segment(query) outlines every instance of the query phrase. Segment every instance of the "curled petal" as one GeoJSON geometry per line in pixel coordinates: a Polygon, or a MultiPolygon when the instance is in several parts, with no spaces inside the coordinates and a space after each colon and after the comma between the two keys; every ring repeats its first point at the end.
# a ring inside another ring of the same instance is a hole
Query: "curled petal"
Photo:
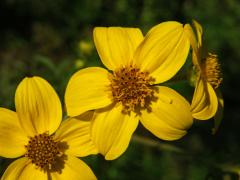
{"type": "Polygon", "coordinates": [[[213,134],[216,134],[217,130],[218,130],[220,125],[223,118],[224,104],[224,102],[222,94],[219,89],[218,91],[217,89],[217,93],[216,91],[217,95],[218,101],[218,108],[216,113],[214,117],[214,128],[212,130],[213,134]]]}
{"type": "Polygon", "coordinates": [[[195,20],[193,20],[193,24],[195,28],[197,36],[198,42],[198,47],[202,47],[202,37],[203,33],[202,26],[195,20]]]}
{"type": "Polygon", "coordinates": [[[159,91],[156,95],[158,98],[156,102],[152,102],[151,109],[150,113],[149,111],[143,111],[142,113],[141,120],[140,120],[144,127],[145,127],[153,134],[161,139],[166,140],[175,140],[180,138],[186,134],[188,129],[192,124],[192,116],[190,110],[190,106],[188,102],[179,94],[175,91],[169,88],[160,86],[158,87],[159,91]]]}
{"type": "Polygon", "coordinates": [[[200,68],[200,60],[201,56],[200,51],[196,37],[194,32],[193,31],[192,27],[189,24],[185,25],[186,32],[185,30],[187,36],[189,39],[191,46],[193,50],[192,55],[192,60],[193,64],[199,68],[200,68]]]}
{"type": "Polygon", "coordinates": [[[197,81],[193,97],[191,106],[191,110],[194,118],[200,120],[206,120],[212,118],[216,113],[218,106],[218,100],[215,92],[212,86],[211,85],[200,78],[199,79],[198,81],[197,81]]]}

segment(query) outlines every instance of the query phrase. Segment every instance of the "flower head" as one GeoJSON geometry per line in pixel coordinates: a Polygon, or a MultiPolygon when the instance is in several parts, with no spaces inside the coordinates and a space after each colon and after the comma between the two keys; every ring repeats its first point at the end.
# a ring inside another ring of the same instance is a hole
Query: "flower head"
{"type": "Polygon", "coordinates": [[[206,53],[203,44],[202,40],[203,32],[201,25],[197,21],[193,21],[194,26],[196,34],[195,34],[189,25],[187,29],[189,37],[193,51],[192,54],[192,58],[193,64],[196,70],[195,90],[194,93],[191,105],[191,109],[193,114],[193,117],[200,120],[206,120],[211,118],[216,115],[217,111],[219,113],[221,108],[223,107],[223,101],[220,97],[220,93],[217,88],[219,87],[222,81],[222,76],[221,69],[217,55],[210,53],[206,53]]]}
{"type": "Polygon", "coordinates": [[[192,122],[192,116],[190,112],[190,105],[182,96],[172,89],[167,87],[158,85],[172,78],[184,64],[189,51],[190,44],[185,32],[185,26],[177,22],[166,22],[153,27],[144,38],[141,31],[136,28],[108,27],[99,27],[95,28],[93,33],[95,45],[102,62],[110,71],[97,67],[91,67],[79,71],[72,76],[68,84],[65,95],[65,100],[68,116],[76,116],[89,110],[95,110],[90,133],[93,142],[97,147],[100,153],[104,155],[107,160],[114,159],[121,155],[126,149],[133,133],[137,127],[139,121],[151,132],[158,137],[165,140],[173,140],[178,139],[185,135],[192,122]]]}
{"type": "Polygon", "coordinates": [[[89,131],[89,122],[84,120],[87,114],[78,117],[78,121],[76,118],[72,118],[65,120],[61,125],[62,115],[62,109],[60,101],[56,93],[47,81],[39,77],[34,77],[30,78],[25,78],[18,86],[15,97],[16,112],[4,108],[0,108],[0,156],[10,158],[19,158],[9,165],[1,179],[4,180],[46,179],[97,179],[91,170],[84,162],[77,158],[91,154],[96,154],[97,150],[92,143],[89,136],[83,135],[87,131],[89,131]]]}

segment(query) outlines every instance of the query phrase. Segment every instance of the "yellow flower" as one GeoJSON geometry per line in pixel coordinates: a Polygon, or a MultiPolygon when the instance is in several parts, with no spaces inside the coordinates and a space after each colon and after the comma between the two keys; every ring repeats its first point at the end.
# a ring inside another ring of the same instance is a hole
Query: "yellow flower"
{"type": "Polygon", "coordinates": [[[9,165],[9,166],[1,178],[3,180],[21,180],[32,179],[36,180],[59,179],[84,179],[88,180],[96,178],[92,171],[84,162],[77,158],[91,154],[96,154],[97,151],[91,141],[89,135],[86,135],[89,130],[89,121],[86,121],[86,114],[78,117],[78,121],[76,118],[69,118],[60,125],[62,118],[62,109],[60,101],[56,93],[47,81],[39,77],[33,77],[31,78],[25,78],[18,86],[15,97],[16,112],[4,108],[0,108],[0,156],[8,158],[19,158],[9,165]]]}
{"type": "Polygon", "coordinates": [[[144,127],[158,137],[165,140],[175,140],[180,138],[186,134],[186,130],[192,125],[192,116],[190,112],[190,105],[182,96],[172,89],[157,84],[165,82],[175,75],[185,62],[189,51],[190,43],[185,33],[185,29],[183,25],[177,22],[166,22],[153,27],[144,38],[141,31],[137,28],[108,27],[98,27],[94,29],[94,42],[102,62],[110,71],[97,67],[91,67],[79,71],[72,76],[68,84],[65,95],[65,100],[67,111],[69,116],[76,116],[89,110],[96,110],[92,121],[90,134],[93,141],[100,153],[104,155],[106,160],[111,160],[120,156],[127,148],[132,135],[136,128],[140,120],[144,127]]]}
{"type": "Polygon", "coordinates": [[[204,50],[205,50],[202,41],[202,27],[197,21],[193,21],[194,27],[195,27],[196,35],[194,33],[191,27],[189,25],[187,29],[193,51],[192,54],[192,61],[195,68],[196,73],[195,84],[195,89],[191,105],[191,109],[193,114],[193,117],[200,120],[206,120],[211,118],[216,115],[218,108],[219,109],[218,113],[223,107],[223,100],[220,94],[217,90],[222,81],[222,76],[220,66],[217,55],[210,53],[205,53],[204,50]]]}

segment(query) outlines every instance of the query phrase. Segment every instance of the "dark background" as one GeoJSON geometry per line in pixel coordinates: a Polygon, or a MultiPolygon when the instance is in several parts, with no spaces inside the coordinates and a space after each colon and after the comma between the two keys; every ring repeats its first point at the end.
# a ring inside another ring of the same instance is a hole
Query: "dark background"
{"type": "MultiPolygon", "coordinates": [[[[139,127],[126,152],[118,159],[114,161],[105,161],[101,155],[83,158],[91,167],[99,179],[141,179],[154,180],[158,179],[169,180],[200,180],[204,179],[217,180],[239,179],[240,169],[240,159],[239,155],[240,149],[240,98],[239,94],[240,68],[240,0],[211,0],[207,1],[195,0],[169,1],[159,0],[119,0],[115,1],[109,0],[60,0],[56,1],[50,0],[0,0],[0,106],[14,110],[14,95],[16,87],[23,77],[30,75],[38,75],[44,77],[55,87],[61,98],[63,97],[66,85],[71,75],[81,68],[92,66],[102,66],[93,44],[92,31],[94,26],[119,26],[140,27],[145,34],[153,26],[163,21],[174,20],[189,24],[194,18],[203,25],[206,44],[210,51],[218,54],[223,71],[224,79],[221,88],[225,100],[224,118],[217,134],[212,135],[213,120],[205,121],[196,121],[186,136],[178,141],[170,142],[160,140],[154,137],[143,128],[139,127]]],[[[176,88],[183,92],[187,91],[186,96],[190,96],[193,90],[185,82],[177,84],[176,88]]],[[[0,162],[0,173],[3,173],[10,160],[2,158],[0,162]]]]}

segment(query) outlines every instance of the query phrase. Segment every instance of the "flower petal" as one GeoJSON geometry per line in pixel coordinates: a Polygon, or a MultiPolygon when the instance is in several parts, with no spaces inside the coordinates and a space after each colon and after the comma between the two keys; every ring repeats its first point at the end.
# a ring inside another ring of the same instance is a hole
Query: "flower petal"
{"type": "Polygon", "coordinates": [[[185,30],[187,36],[189,39],[191,46],[193,50],[192,55],[192,61],[195,66],[199,69],[200,69],[200,61],[201,57],[200,50],[202,50],[198,47],[198,43],[194,32],[193,31],[192,27],[189,24],[185,25],[186,32],[185,30]]]}
{"type": "Polygon", "coordinates": [[[46,174],[43,170],[42,172],[41,170],[36,168],[36,166],[30,163],[24,168],[24,169],[20,175],[19,174],[19,179],[17,180],[27,180],[25,179],[34,180],[47,180],[49,179],[47,173],[46,174]]]}
{"type": "Polygon", "coordinates": [[[202,47],[202,37],[203,33],[202,26],[195,20],[193,20],[193,24],[195,28],[197,36],[198,43],[198,47],[202,47]]]}
{"type": "Polygon", "coordinates": [[[185,27],[185,32],[187,36],[189,39],[189,40],[194,52],[197,52],[197,48],[198,48],[197,44],[197,40],[194,32],[192,28],[189,24],[186,24],[185,27]]]}
{"type": "Polygon", "coordinates": [[[198,81],[197,81],[193,97],[191,106],[191,110],[194,118],[200,120],[206,120],[212,118],[216,113],[218,106],[218,100],[215,92],[211,85],[200,78],[199,79],[198,81]]]}
{"type": "Polygon", "coordinates": [[[147,34],[144,40],[140,45],[135,54],[134,59],[135,63],[141,67],[142,71],[146,71],[150,72],[150,75],[154,77],[156,81],[155,83],[157,84],[168,80],[175,75],[185,62],[188,54],[190,45],[187,34],[185,32],[185,28],[182,24],[172,21],[168,21],[170,22],[165,22],[158,25],[152,28],[147,34]]]}
{"type": "Polygon", "coordinates": [[[17,160],[10,164],[6,171],[4,173],[1,179],[4,180],[24,180],[28,179],[40,180],[48,180],[47,174],[42,171],[41,171],[38,169],[32,164],[31,164],[27,158],[24,157],[17,160]]]}
{"type": "Polygon", "coordinates": [[[224,104],[224,100],[221,92],[218,88],[216,91],[218,100],[218,108],[216,113],[214,117],[214,126],[212,130],[212,133],[215,134],[216,134],[216,133],[218,130],[220,125],[223,118],[224,104]]]}
{"type": "Polygon", "coordinates": [[[18,180],[18,178],[22,173],[26,167],[29,163],[28,159],[25,157],[21,158],[16,160],[8,166],[3,175],[1,179],[4,180],[18,180]]]}
{"type": "Polygon", "coordinates": [[[94,111],[89,111],[91,112],[87,112],[80,116],[74,118],[70,118],[64,121],[56,132],[54,138],[62,142],[66,142],[69,147],[68,148],[65,153],[79,157],[83,157],[92,154],[97,154],[98,152],[95,146],[91,140],[90,133],[90,129],[91,121],[94,111]]]}
{"type": "Polygon", "coordinates": [[[64,168],[63,168],[61,173],[56,172],[52,172],[51,174],[52,180],[68,180],[66,179],[73,180],[95,180],[97,179],[92,171],[88,165],[86,164],[81,160],[73,156],[67,156],[67,160],[65,161],[64,168]]]}
{"type": "Polygon", "coordinates": [[[175,91],[167,87],[158,86],[159,92],[157,95],[158,97],[157,101],[152,103],[152,112],[144,111],[143,110],[142,114],[140,122],[151,132],[158,137],[165,140],[175,140],[180,138],[188,132],[186,131],[192,124],[192,116],[190,110],[190,106],[188,102],[179,94],[175,91]]]}
{"type": "Polygon", "coordinates": [[[18,157],[22,155],[26,152],[24,145],[26,145],[28,141],[28,139],[21,127],[16,113],[7,109],[1,108],[0,109],[0,156],[8,158],[14,158],[18,157]]]}
{"type": "Polygon", "coordinates": [[[65,101],[68,115],[71,116],[75,116],[80,115],[80,114],[89,110],[92,110],[100,108],[105,107],[112,103],[111,96],[109,75],[108,71],[102,68],[95,67],[91,67],[79,71],[74,74],[71,78],[67,86],[66,92],[65,95],[65,101]]]}
{"type": "Polygon", "coordinates": [[[99,55],[103,63],[108,69],[113,70],[123,65],[127,65],[132,61],[133,55],[136,49],[140,43],[143,39],[143,36],[141,30],[137,28],[132,28],[112,27],[96,27],[93,32],[95,45],[99,55]]]}
{"type": "Polygon", "coordinates": [[[55,91],[52,87],[47,81],[42,78],[38,77],[33,77],[31,78],[24,78],[20,84],[19,84],[15,95],[15,99],[16,111],[19,117],[20,123],[23,128],[29,136],[34,136],[32,135],[43,133],[48,131],[52,135],[59,126],[61,122],[62,118],[62,110],[61,103],[58,96],[55,91]]]}
{"type": "Polygon", "coordinates": [[[121,155],[127,148],[130,141],[132,135],[136,128],[138,124],[138,118],[132,112],[130,115],[122,113],[122,106],[118,104],[113,107],[113,106],[103,109],[96,111],[92,126],[92,139],[93,141],[96,145],[100,153],[104,155],[106,160],[111,160],[115,159],[121,155]]]}

